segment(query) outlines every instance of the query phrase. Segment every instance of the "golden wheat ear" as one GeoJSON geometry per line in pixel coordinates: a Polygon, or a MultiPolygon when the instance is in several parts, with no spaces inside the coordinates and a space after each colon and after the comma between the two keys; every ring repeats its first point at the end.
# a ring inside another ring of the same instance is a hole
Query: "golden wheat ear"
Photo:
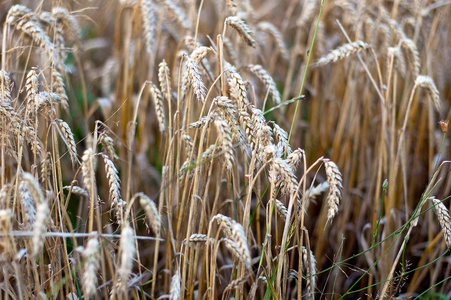
{"type": "Polygon", "coordinates": [[[343,188],[342,183],[342,176],[339,170],[337,165],[329,159],[323,159],[325,166],[327,178],[327,181],[329,185],[329,193],[327,197],[328,210],[327,217],[327,223],[330,223],[338,211],[343,188]]]}

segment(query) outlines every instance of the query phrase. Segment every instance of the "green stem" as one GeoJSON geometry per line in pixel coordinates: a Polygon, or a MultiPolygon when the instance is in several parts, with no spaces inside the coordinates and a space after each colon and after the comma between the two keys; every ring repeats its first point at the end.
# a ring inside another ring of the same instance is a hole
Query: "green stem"
{"type": "MultiPolygon", "coordinates": [[[[317,23],[315,29],[314,34],[311,45],[310,44],[310,49],[308,53],[308,56],[304,73],[302,80],[301,87],[299,93],[299,97],[303,96],[302,95],[302,92],[305,81],[306,76],[309,64],[310,61],[314,43],[316,36],[318,27],[324,4],[324,0],[322,0],[321,3],[320,11],[318,16],[317,23]]],[[[297,101],[295,109],[288,139],[288,144],[289,144],[292,134],[295,122],[298,109],[299,105],[299,101],[298,103],[297,101]]]]}

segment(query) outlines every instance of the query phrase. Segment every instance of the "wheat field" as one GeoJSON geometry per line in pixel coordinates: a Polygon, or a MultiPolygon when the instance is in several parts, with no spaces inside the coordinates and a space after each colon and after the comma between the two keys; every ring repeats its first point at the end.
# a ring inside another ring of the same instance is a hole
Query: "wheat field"
{"type": "Polygon", "coordinates": [[[451,224],[449,211],[451,190],[448,121],[451,117],[451,2],[426,0],[405,1],[311,0],[294,1],[246,0],[97,0],[4,0],[0,2],[1,39],[0,112],[0,299],[451,299],[451,224]]]}

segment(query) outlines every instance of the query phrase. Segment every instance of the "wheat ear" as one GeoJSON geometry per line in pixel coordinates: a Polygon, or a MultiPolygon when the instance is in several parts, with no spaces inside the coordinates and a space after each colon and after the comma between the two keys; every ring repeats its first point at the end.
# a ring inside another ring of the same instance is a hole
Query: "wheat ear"
{"type": "Polygon", "coordinates": [[[116,153],[115,149],[114,148],[114,141],[107,133],[103,132],[99,135],[99,142],[101,143],[105,150],[107,154],[113,161],[113,162],[119,159],[119,157],[116,153]]]}
{"type": "Polygon", "coordinates": [[[283,37],[281,33],[274,24],[273,24],[269,22],[263,21],[257,24],[258,28],[267,33],[273,37],[276,45],[284,60],[287,61],[289,60],[289,53],[285,44],[283,40],[283,37]]]}
{"type": "Polygon", "coordinates": [[[438,218],[444,237],[447,247],[451,247],[451,222],[449,212],[445,205],[440,200],[433,198],[431,199],[434,205],[434,210],[438,218]]]}
{"type": "Polygon", "coordinates": [[[30,173],[24,173],[20,176],[22,176],[24,182],[31,194],[36,204],[36,217],[35,221],[33,225],[32,248],[31,256],[36,257],[40,253],[43,247],[45,239],[43,236],[47,229],[48,216],[50,212],[47,201],[42,192],[38,182],[36,180],[30,173]]]}
{"type": "Polygon", "coordinates": [[[206,94],[206,88],[202,80],[200,72],[199,65],[190,57],[186,55],[185,54],[186,60],[186,72],[188,80],[190,83],[196,95],[198,101],[204,101],[204,98],[206,94]]]}
{"type": "Polygon", "coordinates": [[[420,70],[420,58],[418,50],[415,44],[411,39],[405,38],[400,41],[400,43],[403,49],[405,49],[407,56],[406,54],[407,60],[412,70],[414,77],[418,77],[420,70]]]}
{"type": "MultiPolygon", "coordinates": [[[[158,237],[159,233],[160,235],[161,223],[161,217],[155,204],[148,196],[143,193],[137,193],[133,198],[138,197],[140,198],[140,204],[143,208],[149,221],[151,227],[158,237]]],[[[134,200],[133,199],[130,201],[132,202],[134,200]]]]}
{"type": "Polygon", "coordinates": [[[88,299],[93,296],[94,296],[97,288],[97,272],[100,266],[99,255],[99,242],[97,236],[97,232],[91,232],[91,236],[89,239],[85,249],[83,250],[82,255],[84,261],[84,265],[82,277],[82,283],[84,294],[84,296],[88,299]]]}
{"type": "Polygon", "coordinates": [[[328,208],[327,219],[328,224],[334,217],[338,211],[338,207],[342,194],[342,188],[343,190],[342,181],[342,176],[336,164],[328,159],[323,159],[325,166],[327,178],[327,182],[329,183],[329,193],[327,197],[328,208]]]}
{"type": "Polygon", "coordinates": [[[120,181],[117,170],[112,160],[106,154],[102,153],[102,156],[104,160],[105,168],[106,175],[109,183],[109,194],[111,202],[111,207],[115,210],[118,221],[122,222],[125,211],[126,204],[124,200],[122,199],[120,191],[120,181]]]}
{"type": "Polygon", "coordinates": [[[55,119],[55,123],[57,124],[60,134],[69,151],[68,151],[70,155],[73,167],[74,166],[79,162],[77,157],[77,153],[75,139],[73,134],[68,124],[64,121],[60,119],[55,119]]]}
{"type": "Polygon", "coordinates": [[[163,100],[161,91],[160,91],[154,83],[150,82],[149,87],[149,91],[155,107],[156,112],[159,125],[160,132],[164,132],[165,130],[165,117],[163,100]]]}
{"type": "Polygon", "coordinates": [[[128,284],[128,280],[132,272],[134,258],[135,256],[136,250],[134,238],[134,232],[132,228],[128,222],[123,222],[124,225],[121,232],[120,245],[121,256],[120,257],[120,263],[118,271],[119,278],[118,281],[118,287],[117,289],[123,293],[127,293],[128,284]]]}
{"type": "Polygon", "coordinates": [[[178,271],[177,271],[175,275],[172,277],[170,285],[169,298],[171,300],[176,300],[180,299],[181,285],[180,279],[180,275],[178,271]]]}
{"type": "Polygon", "coordinates": [[[240,262],[241,260],[247,269],[247,270],[251,270],[251,258],[249,249],[247,243],[247,239],[244,232],[242,225],[229,217],[225,216],[221,214],[216,214],[210,222],[216,221],[220,225],[227,237],[237,244],[237,248],[236,249],[241,257],[240,262]]]}
{"type": "Polygon", "coordinates": [[[280,104],[281,102],[281,97],[276,85],[273,79],[268,73],[261,65],[249,65],[249,69],[261,80],[265,83],[266,88],[268,89],[273,98],[273,100],[276,104],[280,104]]]}
{"type": "Polygon", "coordinates": [[[143,0],[140,6],[140,10],[144,34],[144,38],[146,45],[146,50],[150,56],[154,50],[155,39],[156,25],[157,20],[154,6],[152,1],[148,0],[143,0]]]}
{"type": "Polygon", "coordinates": [[[434,82],[431,77],[423,75],[418,75],[415,81],[415,85],[416,85],[425,89],[426,89],[428,96],[433,103],[438,112],[439,110],[440,112],[441,105],[440,101],[439,92],[434,82]]]}
{"type": "Polygon", "coordinates": [[[237,32],[249,46],[254,47],[256,43],[254,38],[252,37],[251,33],[252,33],[250,29],[243,20],[236,16],[226,17],[225,23],[237,31],[237,32]]]}
{"type": "Polygon", "coordinates": [[[358,42],[352,42],[344,45],[336,49],[331,52],[326,56],[319,59],[315,64],[317,66],[323,66],[329,63],[338,61],[339,60],[343,59],[350,56],[350,55],[354,54],[371,47],[370,45],[361,41],[356,41],[358,42]]]}

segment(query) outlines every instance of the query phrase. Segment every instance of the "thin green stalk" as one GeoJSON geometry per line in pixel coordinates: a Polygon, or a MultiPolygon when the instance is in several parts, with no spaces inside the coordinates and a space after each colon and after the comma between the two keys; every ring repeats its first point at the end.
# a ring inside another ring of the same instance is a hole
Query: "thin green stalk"
{"type": "MultiPolygon", "coordinates": [[[[301,87],[299,93],[299,97],[302,97],[302,92],[305,81],[306,76],[309,64],[313,50],[313,47],[317,32],[319,24],[320,19],[322,12],[324,4],[324,0],[321,1],[320,11],[318,16],[313,38],[310,47],[308,54],[308,56],[304,73],[301,84],[301,87]]],[[[290,142],[295,122],[298,109],[299,105],[299,102],[297,102],[296,105],[290,130],[288,140],[288,145],[290,142]]]]}
{"type": "Polygon", "coordinates": [[[384,202],[384,198],[388,185],[388,180],[386,179],[383,184],[383,189],[382,196],[381,200],[379,213],[377,222],[375,227],[375,231],[373,237],[373,238],[371,245],[371,249],[374,245],[378,232],[378,228],[380,224],[382,212],[382,210],[384,202]]]}

